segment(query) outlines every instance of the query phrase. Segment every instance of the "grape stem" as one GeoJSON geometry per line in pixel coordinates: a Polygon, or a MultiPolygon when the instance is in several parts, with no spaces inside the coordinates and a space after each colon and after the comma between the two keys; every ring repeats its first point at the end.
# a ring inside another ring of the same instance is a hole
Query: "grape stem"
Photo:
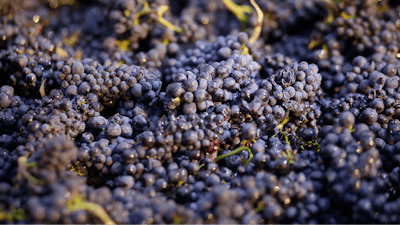
{"type": "Polygon", "coordinates": [[[242,26],[242,29],[243,31],[248,20],[248,16],[244,14],[246,13],[252,13],[253,9],[249,6],[245,5],[239,6],[241,5],[238,5],[231,0],[222,0],[222,1],[226,8],[232,12],[240,22],[242,26]]]}
{"type": "MultiPolygon", "coordinates": [[[[169,29],[170,29],[178,33],[182,33],[183,31],[183,29],[175,26],[170,22],[163,18],[163,15],[166,11],[170,9],[169,6],[165,5],[161,5],[156,11],[158,17],[158,21],[163,25],[169,29]]],[[[133,22],[135,26],[138,26],[139,24],[139,18],[143,16],[148,14],[153,11],[154,12],[155,10],[150,7],[149,3],[145,0],[143,0],[143,7],[134,17],[133,22]]]]}
{"type": "Polygon", "coordinates": [[[204,167],[204,164],[202,164],[199,166],[199,170],[204,167]]]}
{"type": "Polygon", "coordinates": [[[249,48],[247,46],[243,44],[242,46],[241,44],[242,54],[243,55],[249,54],[249,48]]]}
{"type": "Polygon", "coordinates": [[[291,145],[291,142],[290,142],[286,132],[285,131],[281,131],[282,135],[284,136],[285,142],[289,145],[291,145]]]}
{"type": "Polygon", "coordinates": [[[159,22],[169,29],[174,31],[178,33],[182,33],[183,31],[183,29],[175,26],[170,22],[166,20],[162,17],[164,13],[168,10],[169,10],[169,6],[163,5],[164,6],[160,6],[157,11],[158,17],[159,22]]]}
{"type": "Polygon", "coordinates": [[[46,95],[45,91],[45,87],[46,77],[42,82],[39,89],[39,92],[42,98],[46,95]]]}
{"type": "Polygon", "coordinates": [[[36,184],[44,184],[44,182],[43,180],[39,180],[30,174],[27,170],[27,168],[33,167],[31,166],[36,164],[28,163],[27,162],[27,158],[24,156],[20,156],[18,159],[18,174],[17,178],[20,179],[23,177],[27,179],[28,181],[33,183],[36,184]]]}
{"type": "Polygon", "coordinates": [[[274,137],[283,129],[284,125],[290,121],[290,117],[285,118],[282,122],[283,123],[278,124],[278,125],[277,129],[278,127],[278,132],[274,134],[271,138],[274,137]]]}
{"type": "Polygon", "coordinates": [[[68,202],[68,207],[71,211],[82,210],[86,210],[92,213],[98,217],[104,224],[110,225],[114,225],[115,223],[108,215],[107,213],[101,205],[95,203],[87,202],[83,201],[82,196],[75,192],[71,197],[69,201],[68,202]]]}
{"type": "Polygon", "coordinates": [[[259,37],[261,33],[263,23],[264,15],[258,4],[254,1],[256,0],[250,0],[250,1],[252,5],[256,10],[258,18],[257,20],[257,24],[254,30],[252,35],[249,40],[250,43],[254,43],[259,37]]]}
{"type": "Polygon", "coordinates": [[[139,24],[139,18],[149,13],[150,13],[151,9],[148,2],[145,0],[142,1],[143,5],[143,7],[139,12],[138,11],[134,17],[133,21],[134,25],[138,26],[139,24]]]}
{"type": "Polygon", "coordinates": [[[88,202],[83,202],[81,203],[77,203],[74,208],[74,210],[78,210],[82,209],[83,210],[87,210],[91,212],[97,216],[106,224],[110,225],[115,224],[109,217],[103,208],[97,204],[88,202]]]}
{"type": "Polygon", "coordinates": [[[246,164],[249,164],[254,155],[253,154],[250,148],[246,146],[241,146],[230,152],[222,155],[219,155],[214,161],[214,162],[218,162],[218,161],[227,157],[234,156],[232,155],[238,154],[243,151],[245,151],[249,152],[249,157],[246,161],[246,164]]]}

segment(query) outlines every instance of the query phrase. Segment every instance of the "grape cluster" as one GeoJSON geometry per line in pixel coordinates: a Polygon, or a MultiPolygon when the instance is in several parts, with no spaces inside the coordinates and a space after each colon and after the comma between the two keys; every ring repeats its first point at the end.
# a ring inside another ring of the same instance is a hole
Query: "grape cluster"
{"type": "Polygon", "coordinates": [[[303,223],[400,223],[398,213],[400,206],[400,59],[399,48],[400,6],[397,1],[383,0],[379,1],[347,0],[334,1],[182,0],[177,1],[159,0],[69,0],[57,1],[19,0],[0,3],[0,223],[102,223],[106,224],[173,223],[303,223]]]}
{"type": "MultiPolygon", "coordinates": [[[[216,42],[212,43],[203,41],[196,42],[195,47],[187,50],[183,51],[179,48],[175,50],[175,56],[165,60],[165,64],[163,67],[164,81],[169,84],[174,81],[174,75],[178,73],[183,73],[189,70],[196,69],[199,64],[206,63],[211,64],[222,60],[226,60],[232,57],[236,58],[238,57],[233,55],[242,55],[242,53],[246,53],[246,48],[248,52],[252,53],[257,51],[257,46],[253,46],[249,41],[249,37],[246,33],[240,32],[237,37],[227,36],[228,37],[220,36],[218,37],[216,42]],[[246,47],[250,46],[250,48],[246,47]]],[[[248,63],[243,61],[244,65],[239,65],[243,67],[248,63]]],[[[246,61],[250,61],[248,58],[246,61]]]]}
{"type": "Polygon", "coordinates": [[[59,70],[54,72],[60,85],[62,90],[66,96],[77,98],[79,95],[85,99],[86,104],[91,105],[96,104],[98,109],[101,105],[97,106],[98,102],[107,107],[112,107],[116,105],[120,99],[128,100],[132,98],[137,102],[150,102],[159,94],[162,84],[158,76],[151,73],[147,70],[141,67],[124,65],[116,68],[112,65],[105,67],[96,61],[88,60],[84,60],[83,63],[74,61],[70,59],[66,59],[63,64],[62,62],[56,64],[59,70]]]}

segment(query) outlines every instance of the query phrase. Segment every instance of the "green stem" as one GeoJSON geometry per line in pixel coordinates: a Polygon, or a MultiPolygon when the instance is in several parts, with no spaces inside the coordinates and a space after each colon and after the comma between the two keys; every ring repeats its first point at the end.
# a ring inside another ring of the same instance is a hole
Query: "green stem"
{"type": "Polygon", "coordinates": [[[242,55],[250,54],[249,53],[249,48],[245,45],[243,44],[241,47],[242,51],[242,55]]]}
{"type": "Polygon", "coordinates": [[[115,223],[109,216],[102,206],[98,204],[90,202],[85,202],[82,198],[82,196],[76,193],[73,193],[71,198],[68,202],[67,204],[68,208],[72,211],[81,210],[86,210],[92,213],[98,217],[104,224],[111,225],[115,224],[115,223]]]}
{"type": "Polygon", "coordinates": [[[161,5],[157,11],[158,17],[159,22],[169,29],[174,31],[178,33],[182,33],[183,31],[183,29],[175,26],[170,22],[166,20],[162,17],[164,13],[168,10],[169,10],[169,6],[163,5],[162,7],[161,5]]]}
{"type": "Polygon", "coordinates": [[[263,23],[264,15],[262,11],[258,5],[254,0],[250,0],[251,3],[256,10],[258,17],[256,28],[254,30],[252,35],[249,40],[250,43],[254,43],[259,37],[261,33],[263,23]]]}
{"type": "Polygon", "coordinates": [[[214,161],[214,162],[218,162],[218,161],[227,157],[229,157],[233,155],[238,154],[243,151],[245,151],[249,152],[249,157],[246,161],[246,165],[247,164],[250,162],[254,155],[252,154],[254,153],[252,153],[250,148],[245,146],[243,146],[236,148],[237,149],[231,151],[231,152],[221,155],[218,156],[214,161]]]}
{"type": "Polygon", "coordinates": [[[276,136],[279,132],[280,131],[283,129],[284,125],[288,123],[290,121],[290,117],[285,118],[282,122],[283,123],[278,124],[278,132],[272,136],[271,137],[271,138],[276,136]]]}
{"type": "Polygon", "coordinates": [[[42,98],[43,97],[46,95],[45,91],[45,87],[46,77],[42,82],[39,89],[39,92],[42,98]]]}
{"type": "Polygon", "coordinates": [[[280,132],[282,133],[287,144],[290,145],[291,144],[285,131],[280,132]]]}
{"type": "Polygon", "coordinates": [[[317,152],[321,151],[320,150],[320,144],[318,142],[318,138],[315,142],[315,146],[317,146],[317,152]]]}
{"type": "Polygon", "coordinates": [[[145,0],[142,1],[143,5],[143,8],[134,16],[134,20],[133,21],[134,25],[139,25],[139,19],[140,17],[145,15],[149,13],[150,13],[151,9],[148,2],[145,0]]]}
{"type": "Polygon", "coordinates": [[[31,168],[28,166],[33,165],[37,165],[34,163],[27,163],[27,158],[24,156],[20,156],[18,159],[18,173],[17,177],[18,179],[22,179],[22,177],[26,178],[28,181],[33,183],[36,184],[44,185],[45,183],[45,181],[44,180],[40,180],[31,175],[27,170],[27,168],[31,168]]]}
{"type": "Polygon", "coordinates": [[[257,213],[261,212],[265,209],[264,208],[263,206],[260,206],[258,207],[253,210],[257,213]]]}
{"type": "Polygon", "coordinates": [[[103,223],[111,225],[111,224],[115,224],[112,220],[108,215],[104,209],[99,205],[94,203],[86,202],[79,202],[81,203],[76,203],[73,209],[73,211],[76,210],[87,210],[95,215],[100,218],[103,223]]]}
{"type": "Polygon", "coordinates": [[[288,123],[290,121],[290,117],[285,118],[282,122],[282,123],[279,124],[278,127],[279,130],[283,129],[284,125],[288,123]]]}
{"type": "Polygon", "coordinates": [[[178,184],[178,186],[181,186],[187,182],[188,181],[179,181],[178,184]]]}
{"type": "Polygon", "coordinates": [[[249,6],[244,5],[242,6],[238,5],[231,0],[222,0],[222,1],[227,9],[231,11],[241,23],[245,23],[248,21],[248,17],[244,14],[247,13],[252,13],[253,9],[249,6]]]}
{"type": "Polygon", "coordinates": [[[352,134],[355,130],[352,124],[349,128],[349,129],[352,134]]]}

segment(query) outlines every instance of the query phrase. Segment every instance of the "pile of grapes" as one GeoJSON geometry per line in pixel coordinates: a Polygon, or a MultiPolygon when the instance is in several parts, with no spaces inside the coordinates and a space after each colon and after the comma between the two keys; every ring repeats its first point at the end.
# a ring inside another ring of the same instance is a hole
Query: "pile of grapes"
{"type": "Polygon", "coordinates": [[[6,0],[0,2],[0,223],[101,223],[105,224],[256,223],[400,223],[400,0],[6,0]]]}

